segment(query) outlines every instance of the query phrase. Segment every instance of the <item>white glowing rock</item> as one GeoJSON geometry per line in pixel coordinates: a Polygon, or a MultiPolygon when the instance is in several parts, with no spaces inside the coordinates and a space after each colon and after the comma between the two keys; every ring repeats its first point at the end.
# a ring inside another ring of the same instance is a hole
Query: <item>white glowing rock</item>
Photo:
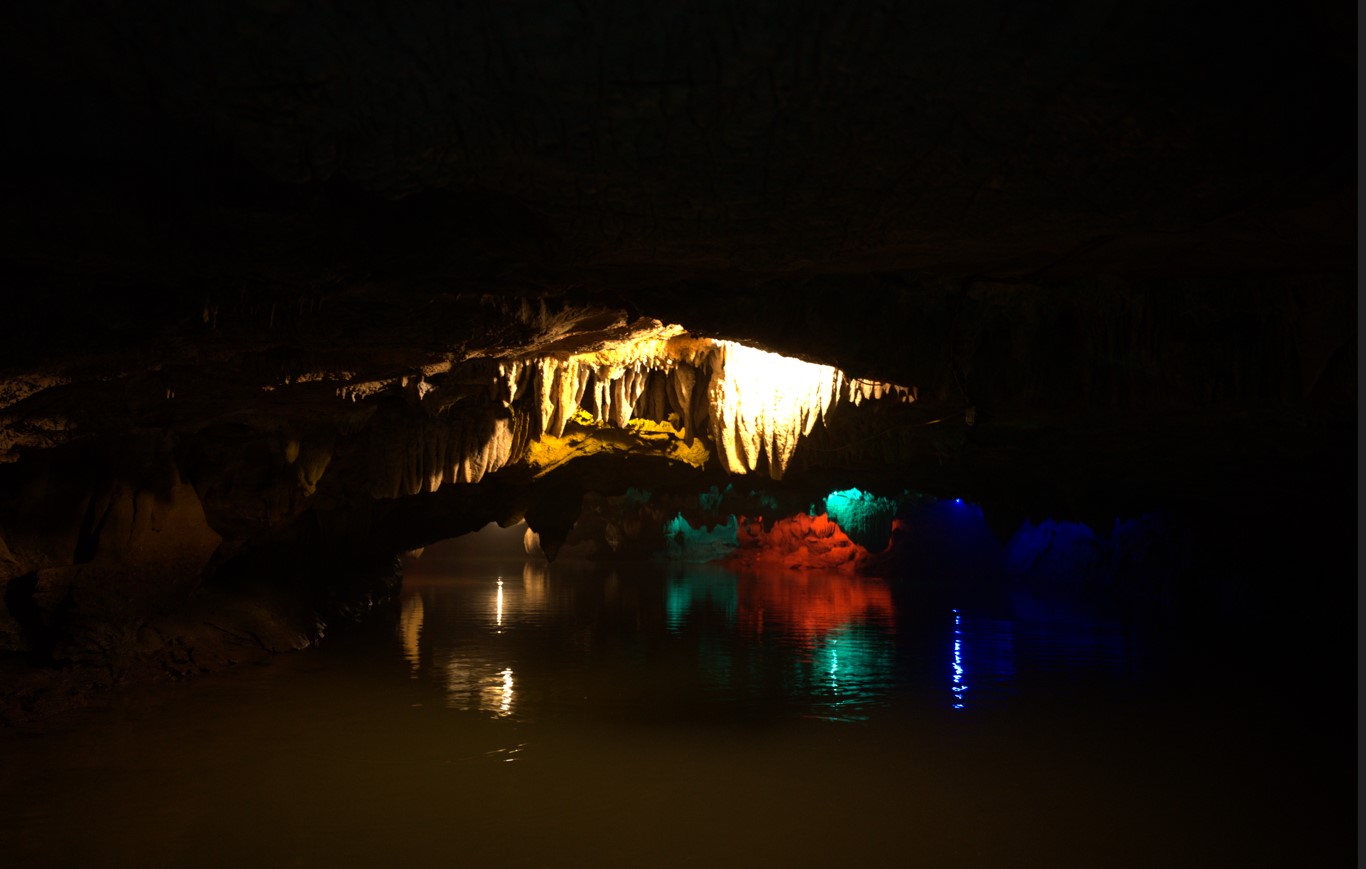
{"type": "MultiPolygon", "coordinates": [[[[720,463],[733,474],[756,471],[762,463],[776,480],[786,473],[799,444],[843,400],[857,405],[872,400],[915,401],[915,392],[899,385],[846,376],[836,368],[786,357],[731,342],[690,337],[680,327],[656,325],[656,330],[639,340],[602,343],[591,350],[568,357],[535,359],[499,365],[500,385],[508,407],[525,391],[521,381],[529,372],[536,391],[530,423],[540,422],[539,431],[561,437],[573,415],[591,399],[595,420],[623,429],[636,414],[664,420],[671,409],[680,415],[683,437],[690,446],[699,429],[709,430],[720,463]]],[[[482,453],[462,459],[462,467],[450,477],[479,479],[493,458],[482,453]]],[[[509,455],[513,436],[508,428],[509,455]]]]}
{"type": "Polygon", "coordinates": [[[713,360],[713,376],[709,392],[713,439],[719,446],[718,456],[729,471],[740,473],[757,470],[760,453],[766,458],[769,475],[778,480],[785,474],[801,437],[809,434],[818,418],[824,418],[843,375],[835,368],[785,357],[730,342],[722,342],[722,351],[713,360]]]}
{"type": "Polygon", "coordinates": [[[696,369],[689,365],[675,367],[669,376],[669,383],[676,394],[676,399],[683,425],[683,436],[686,443],[690,446],[696,433],[693,410],[693,396],[697,375],[696,369]]]}
{"type": "Polygon", "coordinates": [[[553,390],[554,379],[558,366],[557,360],[550,358],[539,360],[536,382],[540,427],[543,432],[549,430],[550,424],[555,408],[555,396],[553,390]]]}
{"type": "Polygon", "coordinates": [[[591,375],[590,369],[575,362],[573,366],[575,381],[575,389],[573,401],[575,412],[581,406],[584,398],[591,375]]]}
{"type": "Polygon", "coordinates": [[[524,367],[521,362],[513,361],[499,364],[499,377],[497,381],[501,386],[503,405],[510,407],[520,393],[519,389],[524,367]]]}
{"type": "Polygon", "coordinates": [[[569,421],[578,409],[578,402],[576,398],[578,391],[578,375],[570,366],[571,364],[557,367],[555,377],[555,407],[549,431],[557,437],[562,436],[569,421]]]}

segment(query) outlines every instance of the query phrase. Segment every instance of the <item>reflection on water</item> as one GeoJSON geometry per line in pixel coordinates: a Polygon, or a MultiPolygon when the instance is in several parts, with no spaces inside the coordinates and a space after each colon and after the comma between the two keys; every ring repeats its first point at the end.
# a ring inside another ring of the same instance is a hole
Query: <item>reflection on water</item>
{"type": "MultiPolygon", "coordinates": [[[[1006,589],[898,585],[844,575],[680,569],[444,561],[438,545],[410,567],[395,622],[332,635],[321,648],[131,698],[113,710],[0,737],[0,850],[6,866],[954,866],[1349,866],[1354,825],[1354,712],[1323,687],[1306,707],[1301,672],[1277,686],[1265,679],[1229,707],[1228,680],[1245,672],[1245,660],[1184,657],[1185,646],[1141,655],[1155,639],[1144,622],[1121,622],[1091,603],[1010,594],[1006,589]],[[1201,685],[1180,678],[1199,665],[1201,685]]],[[[1315,665],[1333,667],[1331,647],[1315,665]]]]}
{"type": "Polygon", "coordinates": [[[611,569],[526,562],[494,572],[426,559],[413,565],[403,595],[398,631],[403,656],[418,678],[439,683],[446,707],[524,721],[594,709],[604,714],[668,716],[771,716],[788,714],[837,721],[864,721],[895,702],[932,703],[957,711],[1001,706],[1019,694],[1019,666],[1030,678],[1050,682],[1124,673],[1129,656],[1122,629],[1113,620],[1033,598],[962,602],[898,600],[887,581],[839,572],[733,569],[717,565],[674,565],[624,576],[611,569]]]}
{"type": "Polygon", "coordinates": [[[695,607],[699,609],[710,607],[716,610],[728,626],[734,623],[739,605],[739,594],[736,575],[733,571],[714,565],[695,565],[688,568],[675,568],[669,577],[667,585],[667,622],[670,630],[676,631],[681,629],[689,614],[695,607]]]}
{"type": "Polygon", "coordinates": [[[814,650],[806,691],[810,694],[815,712],[821,717],[833,721],[850,721],[867,719],[866,709],[884,698],[893,687],[894,659],[892,644],[887,633],[879,629],[848,625],[823,637],[814,650]]]}
{"type": "Polygon", "coordinates": [[[786,699],[807,703],[809,714],[841,720],[859,719],[858,710],[884,696],[892,687],[893,661],[891,628],[894,621],[891,594],[884,582],[839,572],[733,569],[714,565],[672,567],[666,583],[666,622],[670,633],[698,636],[697,666],[701,680],[720,697],[742,702],[762,702],[775,685],[786,699]]]}
{"type": "Polygon", "coordinates": [[[890,590],[883,580],[860,577],[838,572],[802,571],[747,571],[741,574],[741,620],[749,630],[762,634],[767,623],[778,626],[807,647],[811,647],[832,632],[854,624],[876,624],[890,629],[894,621],[890,590]]]}
{"type": "Polygon", "coordinates": [[[954,620],[952,666],[952,677],[953,709],[965,709],[965,693],[968,689],[963,664],[963,648],[961,621],[961,615],[956,608],[953,612],[954,620]]]}
{"type": "Polygon", "coordinates": [[[491,713],[499,717],[511,715],[513,698],[513,672],[510,667],[490,674],[481,662],[471,662],[453,654],[446,662],[446,684],[447,698],[446,705],[450,708],[468,711],[477,710],[491,713]]]}
{"type": "Polygon", "coordinates": [[[424,614],[422,597],[418,595],[409,595],[402,600],[399,630],[405,658],[416,675],[420,667],[420,655],[419,648],[424,614]]]}
{"type": "Polygon", "coordinates": [[[523,598],[528,606],[538,608],[544,606],[547,596],[548,565],[538,561],[526,561],[522,567],[522,584],[523,598]]]}

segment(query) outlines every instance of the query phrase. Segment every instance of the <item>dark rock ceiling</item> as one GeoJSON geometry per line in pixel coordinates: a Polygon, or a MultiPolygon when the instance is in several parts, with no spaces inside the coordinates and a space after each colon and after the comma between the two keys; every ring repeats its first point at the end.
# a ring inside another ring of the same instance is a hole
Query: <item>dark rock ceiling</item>
{"type": "Polygon", "coordinates": [[[493,327],[449,300],[459,292],[565,296],[659,317],[654,308],[716,332],[751,329],[796,293],[805,327],[761,336],[777,348],[925,383],[943,374],[852,339],[885,300],[896,313],[942,309],[941,297],[979,280],[1025,286],[1121,278],[1148,295],[1292,275],[1340,319],[1344,280],[1355,273],[1355,8],[1350,4],[1119,3],[1015,4],[769,3],[581,4],[186,3],[137,2],[6,4],[0,22],[6,119],[0,243],[9,309],[0,361],[11,374],[84,360],[123,367],[207,355],[216,341],[196,328],[209,310],[220,347],[322,346],[396,365],[413,344],[445,349],[493,327]]]}
{"type": "Polygon", "coordinates": [[[923,270],[961,276],[1235,273],[1348,267],[1355,238],[1355,8],[1350,4],[1129,3],[1005,4],[780,3],[580,4],[301,3],[190,4],[148,1],[5,5],[7,257],[50,278],[78,271],[176,293],[184,281],[210,292],[261,284],[285,288],[389,277],[490,285],[635,287],[695,276],[724,285],[739,271],[747,276],[923,270]]]}
{"type": "MultiPolygon", "coordinates": [[[[5,4],[0,25],[7,134],[0,143],[0,249],[7,301],[0,364],[10,377],[61,372],[66,381],[177,364],[249,371],[272,352],[287,369],[342,354],[353,367],[389,371],[420,365],[434,353],[526,337],[460,293],[545,298],[679,321],[946,395],[965,389],[962,344],[1003,342],[1033,380],[1008,390],[1032,407],[1091,408],[1107,382],[1078,386],[1061,373],[1095,366],[1096,353],[1149,354],[1127,365],[1157,372],[1117,391],[1172,394],[1178,406],[1200,401],[1212,341],[1261,385],[1250,400],[1302,398],[1355,343],[1355,7],[1345,2],[1282,4],[1085,2],[1064,4],[728,3],[303,3],[142,2],[5,4]],[[1054,349],[1053,327],[1092,337],[1108,323],[1140,335],[1101,349],[1054,349]],[[1294,364],[1267,372],[1262,343],[1294,364]]],[[[1150,412],[1155,403],[1119,397],[1124,408],[1150,412]]]]}

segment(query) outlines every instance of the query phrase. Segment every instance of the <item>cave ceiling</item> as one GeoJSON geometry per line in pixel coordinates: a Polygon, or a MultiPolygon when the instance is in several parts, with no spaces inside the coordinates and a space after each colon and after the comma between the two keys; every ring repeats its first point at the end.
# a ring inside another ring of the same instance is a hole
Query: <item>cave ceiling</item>
{"type": "Polygon", "coordinates": [[[8,312],[0,325],[4,459],[95,435],[157,428],[184,436],[242,425],[289,441],[312,427],[348,432],[369,424],[374,402],[440,386],[458,396],[475,362],[558,357],[673,324],[918,391],[922,421],[1020,420],[1032,413],[1187,411],[1225,398],[1246,405],[1342,393],[1344,348],[1355,348],[1354,8],[1348,4],[1075,3],[1056,6],[802,3],[572,4],[333,4],[262,0],[245,4],[15,2],[0,12],[6,119],[0,246],[8,312]]]}

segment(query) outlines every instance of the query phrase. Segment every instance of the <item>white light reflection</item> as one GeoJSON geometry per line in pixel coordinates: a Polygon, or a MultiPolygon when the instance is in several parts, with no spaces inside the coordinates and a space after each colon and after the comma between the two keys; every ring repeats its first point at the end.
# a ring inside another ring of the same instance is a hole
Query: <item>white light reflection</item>
{"type": "Polygon", "coordinates": [[[514,703],[514,672],[510,666],[494,672],[487,664],[468,661],[453,654],[446,663],[447,693],[446,704],[448,708],[466,711],[481,711],[502,718],[512,715],[514,703]]]}
{"type": "Polygon", "coordinates": [[[497,625],[501,628],[503,621],[504,600],[503,581],[500,576],[497,581],[496,616],[497,625]]]}
{"type": "Polygon", "coordinates": [[[503,677],[502,688],[501,702],[499,706],[499,714],[503,716],[510,714],[513,694],[513,672],[510,668],[506,668],[499,674],[503,677]]]}
{"type": "Polygon", "coordinates": [[[954,609],[953,655],[952,670],[952,686],[951,690],[954,696],[953,709],[965,709],[965,693],[968,689],[965,679],[965,673],[963,665],[961,618],[958,610],[954,609]]]}

